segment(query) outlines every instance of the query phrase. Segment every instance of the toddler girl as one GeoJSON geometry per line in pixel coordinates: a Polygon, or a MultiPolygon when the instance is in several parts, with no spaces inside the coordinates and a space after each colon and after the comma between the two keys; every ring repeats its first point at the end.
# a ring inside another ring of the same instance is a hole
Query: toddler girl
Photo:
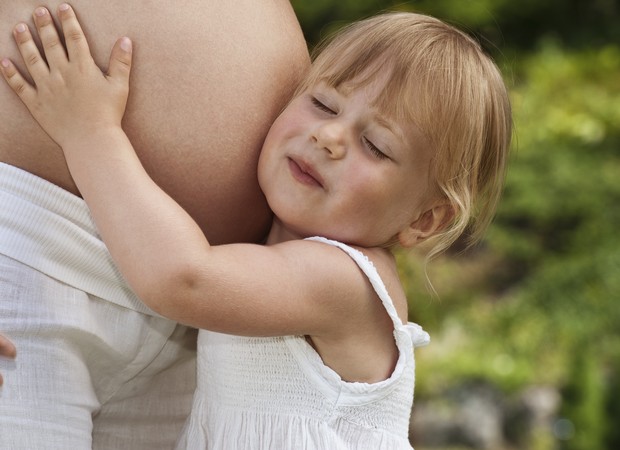
{"type": "Polygon", "coordinates": [[[62,46],[49,13],[34,19],[46,55],[43,60],[27,28],[16,26],[15,39],[35,86],[29,84],[6,58],[1,61],[2,74],[46,132],[62,147],[70,170],[118,267],[140,299],[162,316],[199,328],[198,384],[192,411],[178,445],[182,448],[249,449],[409,449],[408,428],[414,388],[413,348],[429,341],[421,327],[407,322],[407,304],[390,248],[396,245],[410,247],[434,238],[433,254],[445,249],[469,226],[477,238],[491,219],[500,194],[511,131],[510,107],[500,72],[472,38],[436,19],[411,13],[385,14],[350,25],[323,47],[301,87],[267,134],[258,165],[258,180],[275,217],[264,246],[248,244],[211,246],[195,222],[148,177],[120,125],[128,93],[132,48],[129,38],[121,38],[113,49],[107,75],[93,64],[86,40],[71,8],[64,5],[58,10],[67,49],[62,46]]]}

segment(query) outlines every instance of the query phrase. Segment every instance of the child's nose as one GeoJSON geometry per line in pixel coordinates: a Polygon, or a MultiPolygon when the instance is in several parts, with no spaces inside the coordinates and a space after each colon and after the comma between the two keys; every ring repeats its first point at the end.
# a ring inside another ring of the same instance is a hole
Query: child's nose
{"type": "Polygon", "coordinates": [[[329,156],[333,159],[340,159],[346,154],[347,148],[347,131],[344,125],[336,121],[331,121],[322,124],[317,127],[313,135],[313,140],[319,148],[323,149],[328,152],[329,156]]]}

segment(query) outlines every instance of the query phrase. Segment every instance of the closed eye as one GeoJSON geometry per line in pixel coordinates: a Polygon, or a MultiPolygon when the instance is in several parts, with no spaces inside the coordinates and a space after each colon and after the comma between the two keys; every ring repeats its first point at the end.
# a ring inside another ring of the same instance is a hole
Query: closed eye
{"type": "Polygon", "coordinates": [[[367,138],[363,137],[363,141],[365,146],[370,150],[373,155],[379,159],[386,159],[389,157],[385,154],[376,146],[369,140],[367,138]]]}
{"type": "Polygon", "coordinates": [[[327,113],[330,114],[336,114],[336,112],[331,109],[314,97],[312,97],[311,101],[314,106],[322,111],[327,113]]]}

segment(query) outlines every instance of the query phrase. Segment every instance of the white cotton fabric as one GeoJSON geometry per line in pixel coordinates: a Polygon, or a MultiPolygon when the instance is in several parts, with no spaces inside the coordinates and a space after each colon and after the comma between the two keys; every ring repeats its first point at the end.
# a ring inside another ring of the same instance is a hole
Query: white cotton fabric
{"type": "Polygon", "coordinates": [[[150,315],[157,315],[140,301],[129,288],[114,263],[105,245],[99,236],[87,206],[82,199],[47,181],[13,166],[0,163],[0,254],[6,255],[67,284],[127,308],[150,315]]]}
{"type": "Polygon", "coordinates": [[[227,335],[203,330],[199,332],[198,385],[193,402],[192,411],[177,449],[242,449],[246,450],[271,449],[389,450],[412,449],[408,439],[409,422],[414,390],[414,347],[429,343],[429,335],[414,323],[404,324],[400,321],[390,297],[374,266],[362,253],[341,243],[320,238],[311,238],[320,242],[337,246],[350,255],[368,277],[394,323],[394,336],[400,354],[394,371],[389,379],[373,384],[343,381],[338,374],[324,364],[320,357],[303,336],[252,338],[227,335]]]}
{"type": "Polygon", "coordinates": [[[0,391],[0,449],[22,450],[141,449],[172,449],[188,415],[195,384],[195,333],[185,327],[155,315],[139,301],[124,283],[97,234],[85,204],[82,200],[46,181],[12,166],[0,163],[0,331],[16,344],[19,356],[13,361],[0,358],[0,371],[6,381],[0,391]]]}

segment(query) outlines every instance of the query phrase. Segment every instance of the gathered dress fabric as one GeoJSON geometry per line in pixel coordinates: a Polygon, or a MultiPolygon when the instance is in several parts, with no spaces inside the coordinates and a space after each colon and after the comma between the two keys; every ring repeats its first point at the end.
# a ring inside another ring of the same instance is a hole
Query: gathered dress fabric
{"type": "Polygon", "coordinates": [[[243,449],[247,450],[270,449],[388,450],[411,449],[408,434],[414,391],[414,347],[427,344],[430,339],[420,326],[412,323],[403,324],[378,273],[370,260],[358,250],[336,241],[317,237],[309,239],[338,247],[347,253],[368,277],[394,324],[394,336],[399,355],[395,369],[388,379],[375,383],[347,382],[325,364],[304,336],[265,337],[242,337],[201,330],[198,339],[198,360],[197,389],[194,395],[192,411],[177,445],[177,449],[243,449]]]}

